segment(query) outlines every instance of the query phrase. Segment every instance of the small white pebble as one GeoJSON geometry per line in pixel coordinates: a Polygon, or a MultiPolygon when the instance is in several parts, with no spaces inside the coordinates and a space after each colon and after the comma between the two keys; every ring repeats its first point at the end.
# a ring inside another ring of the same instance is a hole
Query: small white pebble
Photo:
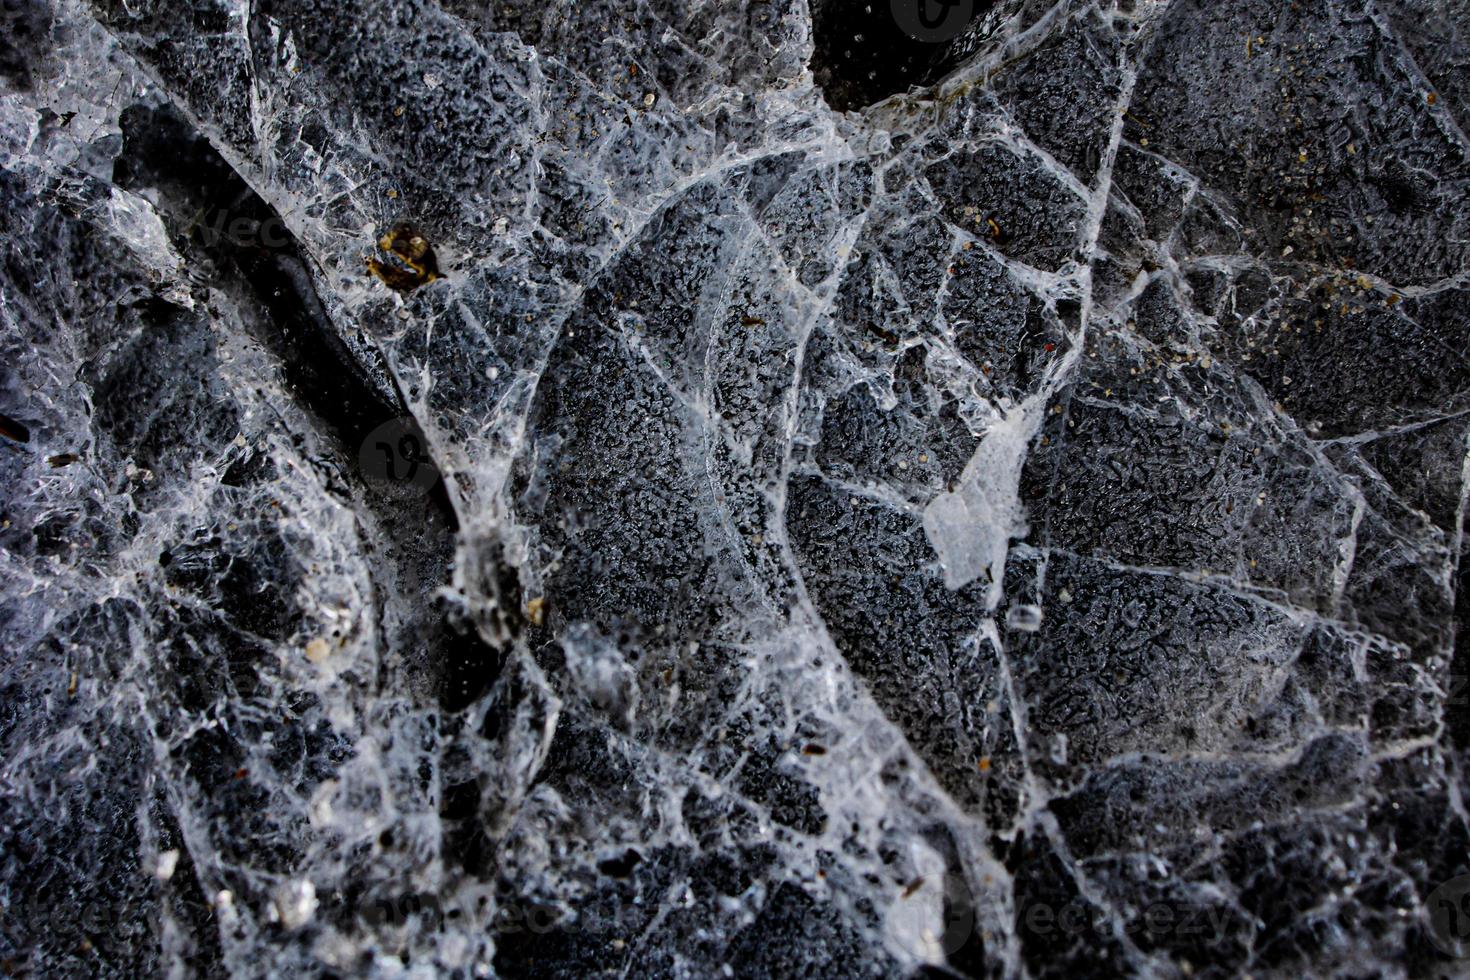
{"type": "Polygon", "coordinates": [[[159,853],[155,868],[155,876],[159,881],[166,882],[170,880],[176,870],[180,855],[178,849],[169,849],[159,853]]]}
{"type": "Polygon", "coordinates": [[[282,925],[289,930],[296,930],[311,921],[318,906],[318,901],[314,884],[309,880],[302,879],[281,884],[273,898],[273,907],[282,925]]]}

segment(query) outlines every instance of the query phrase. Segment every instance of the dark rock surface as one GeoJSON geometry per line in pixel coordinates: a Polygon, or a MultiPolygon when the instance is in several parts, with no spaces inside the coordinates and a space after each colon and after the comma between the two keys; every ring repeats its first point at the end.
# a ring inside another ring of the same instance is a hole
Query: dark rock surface
{"type": "Polygon", "coordinates": [[[307,0],[5,0],[0,23],[0,968],[21,976],[1458,976],[1470,951],[1470,602],[1463,554],[1470,402],[1470,9],[1462,0],[961,0],[942,38],[906,34],[886,0],[389,1],[366,5],[307,0]]]}

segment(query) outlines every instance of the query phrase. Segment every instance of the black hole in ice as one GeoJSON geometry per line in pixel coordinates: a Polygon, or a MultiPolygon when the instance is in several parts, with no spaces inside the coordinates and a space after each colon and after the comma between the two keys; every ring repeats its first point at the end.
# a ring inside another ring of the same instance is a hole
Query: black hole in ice
{"type": "Polygon", "coordinates": [[[475,703],[487,690],[499,672],[498,657],[474,635],[450,634],[445,662],[446,673],[442,689],[441,702],[448,711],[461,711],[475,703]]]}
{"type": "Polygon", "coordinates": [[[477,816],[481,795],[481,789],[477,780],[472,779],[452,784],[445,789],[440,813],[446,820],[457,821],[471,820],[477,816]]]}
{"type": "Polygon", "coordinates": [[[477,780],[472,779],[448,786],[445,790],[440,809],[441,814],[446,822],[445,853],[447,858],[456,861],[462,867],[478,873],[487,866],[489,846],[484,823],[479,817],[481,798],[481,788],[477,780]]]}
{"type": "Polygon", "coordinates": [[[624,851],[623,855],[598,861],[598,869],[605,874],[617,878],[627,878],[635,867],[642,861],[642,857],[637,851],[630,848],[624,851]]]}
{"type": "Polygon", "coordinates": [[[932,85],[955,67],[965,52],[960,43],[971,25],[994,6],[994,0],[815,0],[813,7],[814,52],[810,66],[831,107],[843,111],[859,109],[915,86],[932,85]]]}
{"type": "Polygon", "coordinates": [[[615,879],[624,879],[634,872],[634,868],[642,863],[642,855],[632,848],[628,848],[615,858],[605,858],[597,863],[597,870],[615,879]]]}
{"type": "Polygon", "coordinates": [[[1066,299],[1057,301],[1056,308],[1058,316],[1066,327],[1074,329],[1080,324],[1081,304],[1077,300],[1066,299]]]}

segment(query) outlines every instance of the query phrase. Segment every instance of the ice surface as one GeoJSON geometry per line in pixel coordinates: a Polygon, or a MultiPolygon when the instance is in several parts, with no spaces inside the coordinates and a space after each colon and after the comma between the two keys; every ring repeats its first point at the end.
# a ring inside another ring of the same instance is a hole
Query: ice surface
{"type": "Polygon", "coordinates": [[[1005,596],[1002,585],[1009,541],[1026,535],[1024,511],[1018,498],[1020,477],[1028,446],[1040,421],[1036,401],[1026,403],[986,430],[973,456],[959,476],[954,490],[936,495],[925,508],[923,521],[927,537],[942,563],[946,585],[955,590],[984,575],[988,584],[986,605],[993,610],[1005,596]]]}
{"type": "Polygon", "coordinates": [[[1463,533],[1470,444],[1470,8],[1460,0],[981,0],[953,36],[924,44],[897,32],[889,6],[832,0],[392,0],[360,6],[313,0],[15,0],[0,13],[0,966],[28,976],[1007,976],[1458,975],[1470,946],[1458,899],[1470,891],[1470,685],[1463,533]]]}

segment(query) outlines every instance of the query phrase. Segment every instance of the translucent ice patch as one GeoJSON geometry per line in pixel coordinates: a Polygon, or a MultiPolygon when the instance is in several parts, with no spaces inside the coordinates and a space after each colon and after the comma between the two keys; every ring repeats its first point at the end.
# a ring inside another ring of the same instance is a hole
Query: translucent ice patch
{"type": "Polygon", "coordinates": [[[951,491],[939,495],[926,507],[922,521],[928,539],[941,561],[946,586],[954,591],[986,575],[989,586],[987,605],[992,609],[1000,603],[1002,576],[1010,539],[1026,534],[1025,511],[1019,500],[1019,482],[1027,448],[1039,418],[1028,403],[1013,410],[988,431],[951,491]]]}

